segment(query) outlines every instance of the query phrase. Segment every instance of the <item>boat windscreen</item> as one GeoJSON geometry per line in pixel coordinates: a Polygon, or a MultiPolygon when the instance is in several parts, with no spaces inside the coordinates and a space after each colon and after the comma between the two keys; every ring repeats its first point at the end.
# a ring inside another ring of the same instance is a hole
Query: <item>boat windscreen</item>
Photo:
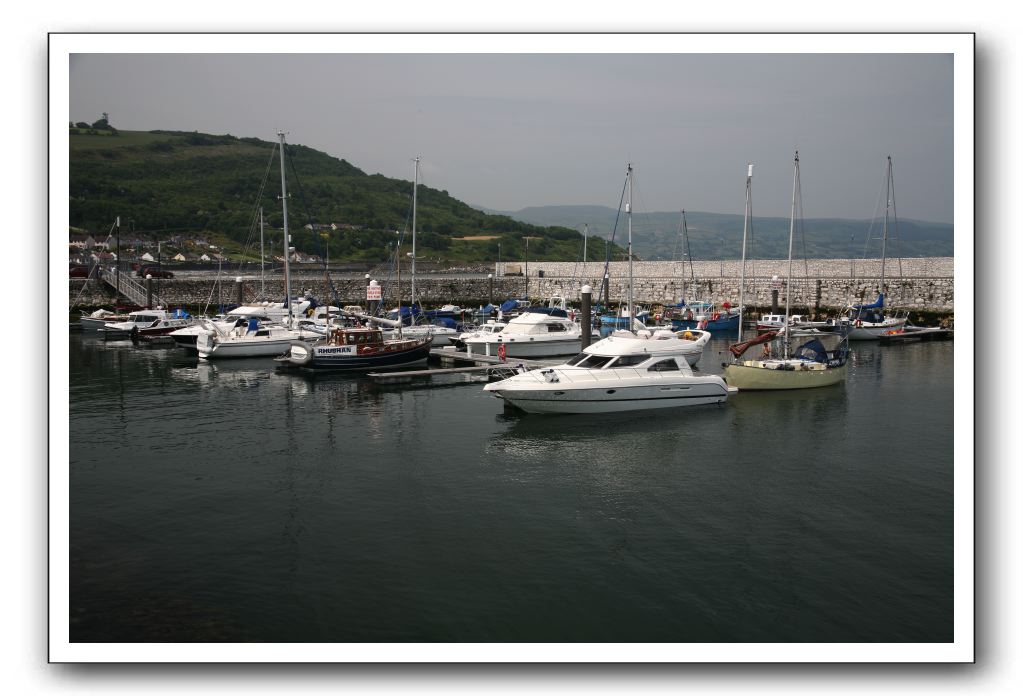
{"type": "Polygon", "coordinates": [[[577,364],[576,366],[589,369],[598,369],[607,365],[616,356],[587,355],[585,359],[577,364]]]}

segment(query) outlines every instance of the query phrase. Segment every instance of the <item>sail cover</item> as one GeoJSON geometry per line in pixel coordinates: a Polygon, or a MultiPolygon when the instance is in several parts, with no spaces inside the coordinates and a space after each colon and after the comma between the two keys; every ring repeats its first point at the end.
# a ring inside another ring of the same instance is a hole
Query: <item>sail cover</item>
{"type": "Polygon", "coordinates": [[[768,342],[777,336],[778,331],[769,331],[743,343],[739,343],[729,346],[729,351],[737,358],[741,357],[747,349],[753,346],[768,342]]]}

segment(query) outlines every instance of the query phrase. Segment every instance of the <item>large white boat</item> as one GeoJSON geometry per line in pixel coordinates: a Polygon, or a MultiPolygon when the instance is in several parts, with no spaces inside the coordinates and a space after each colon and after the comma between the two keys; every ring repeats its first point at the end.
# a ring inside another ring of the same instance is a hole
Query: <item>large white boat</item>
{"type": "Polygon", "coordinates": [[[498,356],[531,358],[570,355],[580,351],[582,335],[580,326],[562,310],[553,310],[535,311],[531,308],[510,320],[501,332],[484,332],[465,338],[464,342],[468,355],[479,354],[489,356],[498,356]]]}
{"type": "Polygon", "coordinates": [[[688,359],[696,342],[668,330],[638,332],[620,331],[591,345],[564,364],[517,374],[507,379],[486,385],[484,390],[529,413],[599,413],[692,406],[725,402],[731,391],[719,375],[694,375],[688,359]]]}

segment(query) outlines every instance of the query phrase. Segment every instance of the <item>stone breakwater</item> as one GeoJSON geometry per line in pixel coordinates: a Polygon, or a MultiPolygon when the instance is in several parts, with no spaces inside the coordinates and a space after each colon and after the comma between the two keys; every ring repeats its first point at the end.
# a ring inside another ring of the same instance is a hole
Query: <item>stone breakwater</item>
{"type": "MultiPolygon", "coordinates": [[[[741,265],[738,261],[707,261],[688,264],[665,262],[635,262],[633,270],[633,301],[650,305],[673,303],[680,299],[738,303],[741,265]]],[[[833,313],[853,302],[874,300],[879,291],[880,261],[862,260],[819,260],[793,263],[792,306],[800,308],[818,308],[833,313]]],[[[954,312],[954,260],[950,258],[902,259],[888,261],[885,272],[888,297],[897,308],[946,314],[954,312]]],[[[469,307],[527,295],[526,276],[497,274],[491,279],[485,275],[435,272],[416,277],[416,298],[429,307],[449,303],[469,307]]],[[[604,271],[604,263],[535,262],[529,264],[528,294],[535,302],[559,293],[576,303],[583,285],[591,285],[595,299],[599,293],[604,271]]],[[[236,303],[239,287],[233,276],[217,282],[214,275],[198,274],[153,282],[153,290],[166,305],[200,307],[236,303]]],[[[332,277],[333,293],[322,271],[297,271],[293,274],[292,291],[296,294],[307,290],[322,300],[336,298],[335,303],[366,305],[366,283],[364,277],[332,277]]],[[[749,306],[764,308],[771,306],[774,277],[785,278],[788,262],[771,260],[747,263],[745,298],[749,306]]],[[[113,302],[113,288],[97,281],[70,279],[69,302],[70,308],[108,306],[113,302]]],[[[611,302],[619,302],[627,295],[628,263],[615,261],[607,271],[611,302]]],[[[403,275],[399,289],[393,278],[384,291],[385,306],[396,306],[399,296],[407,302],[411,292],[411,279],[403,275]]],[[[244,302],[259,300],[259,277],[245,276],[241,285],[244,302]]],[[[267,300],[284,297],[284,280],[278,275],[265,281],[267,300]]],[[[524,272],[524,264],[506,263],[495,269],[499,272],[524,272]]],[[[778,302],[784,307],[787,287],[778,292],[778,302]]]]}

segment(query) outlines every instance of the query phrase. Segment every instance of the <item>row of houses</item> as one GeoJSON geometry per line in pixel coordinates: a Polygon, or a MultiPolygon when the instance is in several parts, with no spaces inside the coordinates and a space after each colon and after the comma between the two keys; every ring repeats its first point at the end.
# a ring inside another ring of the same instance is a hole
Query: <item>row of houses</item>
{"type": "MultiPolygon", "coordinates": [[[[166,262],[202,263],[232,262],[230,258],[218,253],[205,253],[201,254],[182,252],[171,255],[165,255],[155,256],[148,251],[138,256],[131,255],[131,260],[154,263],[159,261],[166,262]]],[[[117,258],[117,253],[100,249],[91,252],[73,251],[69,255],[69,262],[75,264],[88,265],[92,263],[107,264],[115,262],[117,258]]],[[[289,258],[289,263],[308,264],[323,264],[323,259],[318,255],[309,255],[296,251],[289,258]]],[[[284,263],[283,255],[267,259],[267,263],[284,263]]]]}
{"type": "MultiPolygon", "coordinates": [[[[147,249],[158,249],[163,246],[188,249],[208,249],[216,251],[218,247],[209,243],[207,239],[201,237],[195,238],[188,238],[178,235],[161,240],[150,239],[130,238],[122,235],[120,241],[122,248],[147,249]]],[[[102,239],[86,233],[77,233],[71,232],[69,236],[69,248],[88,251],[97,250],[109,250],[115,248],[117,244],[117,236],[109,235],[102,239]]]]}

